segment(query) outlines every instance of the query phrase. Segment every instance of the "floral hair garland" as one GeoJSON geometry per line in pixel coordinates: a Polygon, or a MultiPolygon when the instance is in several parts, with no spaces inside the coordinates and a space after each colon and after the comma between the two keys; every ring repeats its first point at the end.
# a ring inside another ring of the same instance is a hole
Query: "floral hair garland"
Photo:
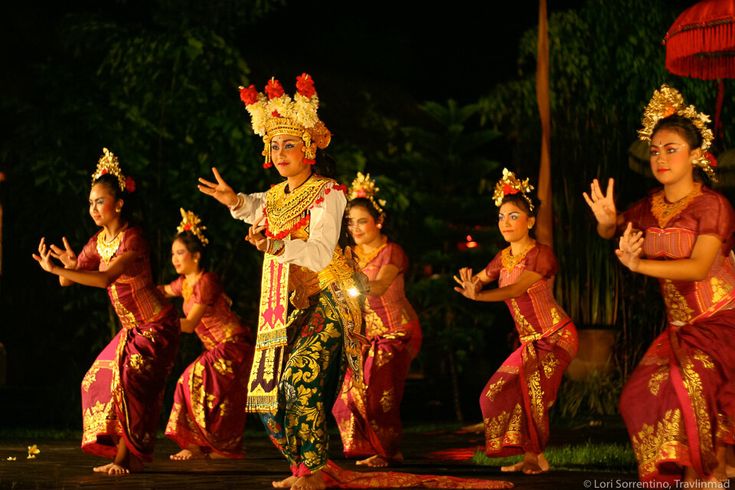
{"type": "Polygon", "coordinates": [[[188,231],[195,235],[203,246],[206,246],[209,242],[203,232],[206,228],[206,226],[202,225],[199,217],[191,211],[186,211],[182,208],[180,208],[182,219],[181,223],[177,226],[177,233],[182,233],[188,231]]]}
{"type": "Polygon", "coordinates": [[[254,85],[240,88],[240,97],[251,117],[252,128],[254,133],[262,137],[265,146],[262,154],[265,158],[264,167],[268,168],[272,166],[270,150],[270,141],[275,135],[284,134],[300,137],[305,144],[305,161],[310,164],[315,164],[316,148],[326,148],[331,140],[331,133],[317,115],[319,100],[315,90],[313,78],[308,74],[304,73],[296,78],[296,92],[293,98],[286,94],[280,82],[272,77],[264,88],[265,93],[258,92],[254,85]]]}
{"type": "Polygon", "coordinates": [[[529,182],[528,178],[522,181],[516,177],[514,173],[506,168],[504,168],[502,178],[496,183],[493,195],[493,199],[497,207],[501,207],[503,199],[507,195],[512,195],[520,193],[529,205],[529,210],[533,213],[534,207],[531,200],[528,195],[535,189],[529,182]]]}
{"type": "Polygon", "coordinates": [[[639,139],[650,142],[654,127],[663,118],[676,115],[689,119],[701,135],[702,140],[701,149],[704,155],[695,162],[711,179],[716,181],[713,168],[717,166],[717,159],[708,151],[714,138],[713,131],[706,126],[711,122],[708,115],[697,111],[693,105],[686,105],[682,93],[664,83],[653,95],[643,113],[642,128],[638,130],[639,139]]]}
{"type": "Polygon", "coordinates": [[[118,157],[106,148],[103,148],[103,154],[99,160],[95,171],[92,175],[92,184],[103,175],[110,174],[117,178],[118,184],[121,191],[130,193],[134,192],[136,188],[136,184],[133,178],[124,176],[120,167],[118,157]]]}

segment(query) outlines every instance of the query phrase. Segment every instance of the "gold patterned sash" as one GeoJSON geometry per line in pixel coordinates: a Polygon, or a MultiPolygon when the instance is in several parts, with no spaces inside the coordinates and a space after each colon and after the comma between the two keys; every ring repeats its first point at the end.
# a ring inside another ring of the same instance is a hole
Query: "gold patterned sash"
{"type": "Polygon", "coordinates": [[[275,256],[266,253],[264,259],[261,283],[261,293],[255,354],[249,378],[246,411],[264,413],[275,412],[277,408],[278,382],[280,378],[284,349],[287,344],[288,277],[290,265],[279,263],[275,256]]]}

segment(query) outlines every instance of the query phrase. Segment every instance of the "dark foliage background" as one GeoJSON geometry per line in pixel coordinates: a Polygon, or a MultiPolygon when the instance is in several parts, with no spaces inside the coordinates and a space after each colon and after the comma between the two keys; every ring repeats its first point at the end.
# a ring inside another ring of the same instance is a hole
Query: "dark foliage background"
{"type": "MultiPolygon", "coordinates": [[[[335,135],[329,151],[338,163],[338,178],[348,185],[358,169],[375,176],[388,203],[389,236],[404,246],[413,264],[407,279],[408,295],[421,316],[425,340],[407,389],[406,420],[478,420],[477,396],[485,382],[514,346],[514,328],[504,305],[473,304],[453,293],[451,275],[461,266],[483,267],[504,245],[497,231],[490,191],[504,165],[536,179],[540,136],[534,93],[536,2],[513,2],[510,15],[499,15],[495,3],[455,2],[448,9],[407,2],[374,1],[358,10],[345,1],[289,2],[285,0],[119,0],[111,2],[5,3],[0,8],[0,64],[0,169],[8,178],[0,187],[4,216],[3,270],[0,276],[0,341],[7,349],[7,380],[0,388],[0,426],[80,426],[78,384],[93,358],[118,327],[103,291],[80,287],[59,288],[54,278],[40,271],[30,257],[42,235],[56,243],[65,235],[78,251],[95,230],[86,209],[89,178],[104,145],[120,156],[124,171],[136,178],[138,215],[152,244],[154,272],[160,283],[174,278],[167,257],[181,206],[199,213],[209,230],[211,268],[222,276],[235,309],[249,325],[256,320],[261,258],[241,241],[246,230],[221,207],[198,193],[194,183],[215,164],[234,187],[247,192],[265,189],[278,178],[260,167],[261,141],[252,134],[236,86],[253,83],[260,87],[275,74],[291,93],[295,76],[306,70],[314,76],[322,102],[321,115],[335,135]],[[481,245],[476,249],[461,248],[470,236],[481,245]]],[[[661,324],[662,313],[651,283],[624,273],[613,259],[611,245],[598,239],[581,195],[594,176],[616,177],[621,208],[655,184],[629,156],[642,109],[654,89],[667,80],[702,110],[713,112],[714,85],[675,77],[664,71],[662,37],[677,14],[692,2],[655,0],[550,1],[553,180],[557,251],[561,264],[556,296],[580,326],[603,326],[618,331],[618,387],[661,324]]],[[[733,98],[729,80],[724,115],[726,135],[718,150],[723,152],[732,138],[733,98]]],[[[190,336],[183,342],[176,375],[201,348],[190,336]]]]}

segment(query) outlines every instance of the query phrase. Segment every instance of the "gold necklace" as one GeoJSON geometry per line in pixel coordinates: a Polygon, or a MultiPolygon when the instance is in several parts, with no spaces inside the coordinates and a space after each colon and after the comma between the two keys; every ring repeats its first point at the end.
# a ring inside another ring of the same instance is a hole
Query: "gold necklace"
{"type": "Polygon", "coordinates": [[[124,233],[124,229],[121,229],[110,241],[106,241],[103,237],[107,233],[100,232],[97,237],[96,250],[104,262],[108,263],[117,251],[121,243],[124,233]]]}
{"type": "Polygon", "coordinates": [[[702,184],[696,181],[691,192],[681,199],[675,202],[671,203],[665,200],[665,194],[663,189],[652,196],[651,201],[651,211],[661,228],[665,228],[669,221],[679,214],[690,204],[693,199],[701,194],[702,184]]]}
{"type": "Polygon", "coordinates": [[[520,253],[516,255],[512,255],[512,249],[510,246],[503,250],[502,255],[502,264],[504,269],[511,271],[524,259],[528,252],[534,248],[537,242],[532,241],[532,243],[520,253]]]}
{"type": "Polygon", "coordinates": [[[185,301],[190,297],[193,292],[193,288],[198,282],[200,278],[202,273],[200,271],[193,279],[192,281],[189,281],[188,277],[184,276],[182,287],[182,296],[185,301]]]}
{"type": "Polygon", "coordinates": [[[361,244],[356,247],[356,252],[358,260],[358,264],[361,270],[365,269],[366,266],[386,247],[388,239],[384,238],[384,242],[377,248],[370,252],[365,252],[361,244]]]}

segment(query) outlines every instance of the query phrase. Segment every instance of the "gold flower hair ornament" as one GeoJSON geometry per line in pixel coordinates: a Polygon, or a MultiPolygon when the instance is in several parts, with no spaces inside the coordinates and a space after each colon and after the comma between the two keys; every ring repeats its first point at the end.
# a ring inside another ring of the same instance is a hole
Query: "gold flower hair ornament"
{"type": "Polygon", "coordinates": [[[704,155],[695,162],[711,179],[716,181],[713,168],[717,165],[716,160],[708,150],[712,143],[714,136],[712,130],[706,126],[711,121],[708,115],[697,111],[693,105],[685,105],[683,95],[677,90],[663,83],[660,89],[656,90],[644,111],[642,122],[642,128],[638,130],[639,139],[650,142],[654,128],[660,119],[671,116],[676,115],[689,119],[700,133],[702,140],[701,149],[704,155]]]}
{"type": "Polygon", "coordinates": [[[199,217],[191,211],[186,211],[182,208],[179,209],[182,217],[182,221],[177,228],[177,233],[182,233],[188,231],[197,237],[203,246],[206,246],[209,242],[203,232],[206,228],[206,226],[202,225],[199,217]]]}
{"type": "Polygon", "coordinates": [[[92,175],[92,185],[99,178],[104,175],[109,174],[117,178],[118,184],[121,191],[126,191],[130,193],[135,192],[136,184],[132,177],[128,177],[124,176],[121,170],[118,157],[106,148],[103,148],[103,154],[100,158],[95,171],[92,175]]]}
{"type": "Polygon", "coordinates": [[[325,149],[331,141],[331,133],[319,118],[317,113],[319,102],[311,75],[304,73],[296,78],[296,92],[293,98],[286,94],[280,82],[273,77],[266,85],[265,94],[258,92],[254,85],[247,87],[240,87],[240,96],[250,116],[254,133],[262,137],[265,146],[262,153],[265,158],[264,168],[272,167],[270,148],[270,141],[274,136],[285,134],[301,138],[305,146],[305,163],[314,164],[317,148],[325,149]]]}
{"type": "Polygon", "coordinates": [[[514,173],[506,168],[504,168],[502,178],[496,183],[493,195],[493,199],[497,207],[501,206],[503,199],[506,195],[512,195],[520,193],[529,205],[529,210],[533,213],[534,207],[529,195],[535,188],[529,184],[528,178],[522,181],[516,177],[514,173]]]}
{"type": "Polygon", "coordinates": [[[369,174],[362,174],[361,172],[357,172],[357,176],[352,183],[349,190],[349,199],[364,198],[369,200],[375,209],[381,216],[385,213],[383,208],[386,204],[386,201],[382,199],[375,199],[375,195],[381,190],[376,185],[375,181],[371,179],[369,174]]]}

